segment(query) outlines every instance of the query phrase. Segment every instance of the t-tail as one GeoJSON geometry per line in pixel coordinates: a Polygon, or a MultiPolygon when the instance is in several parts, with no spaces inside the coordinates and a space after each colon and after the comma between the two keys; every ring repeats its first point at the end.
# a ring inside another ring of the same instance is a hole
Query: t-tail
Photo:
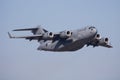
{"type": "Polygon", "coordinates": [[[37,40],[38,42],[42,40],[46,41],[47,40],[52,40],[54,36],[55,35],[51,32],[46,31],[48,30],[42,28],[41,26],[37,26],[36,28],[30,28],[20,29],[16,29],[12,31],[30,31],[34,34],[33,35],[23,36],[13,36],[8,32],[9,37],[12,38],[24,38],[31,41],[32,40],[37,40]]]}
{"type": "Polygon", "coordinates": [[[35,35],[43,34],[49,31],[45,30],[47,29],[43,29],[40,25],[35,28],[30,28],[20,29],[16,29],[12,31],[30,31],[35,35]]]}

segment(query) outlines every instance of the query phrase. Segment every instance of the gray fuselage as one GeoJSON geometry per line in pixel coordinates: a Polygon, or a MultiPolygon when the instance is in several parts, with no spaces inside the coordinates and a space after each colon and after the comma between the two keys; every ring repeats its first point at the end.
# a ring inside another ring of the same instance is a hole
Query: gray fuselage
{"type": "Polygon", "coordinates": [[[82,48],[86,43],[94,38],[97,33],[97,29],[96,31],[95,27],[84,27],[86,28],[71,31],[72,33],[72,35],[70,37],[66,38],[61,38],[57,40],[53,41],[52,40],[48,40],[42,43],[38,48],[38,50],[54,51],[74,51],[82,48]]]}

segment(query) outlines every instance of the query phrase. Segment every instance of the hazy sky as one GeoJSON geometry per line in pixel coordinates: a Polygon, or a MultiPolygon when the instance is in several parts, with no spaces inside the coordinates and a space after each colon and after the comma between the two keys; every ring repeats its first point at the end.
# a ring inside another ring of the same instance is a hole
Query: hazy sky
{"type": "Polygon", "coordinates": [[[120,80],[120,0],[0,0],[0,55],[0,80],[120,80]],[[84,27],[88,25],[92,25],[96,27],[101,35],[101,36],[110,38],[110,41],[114,48],[110,49],[101,47],[92,48],[94,47],[85,47],[77,51],[73,52],[53,52],[37,51],[37,48],[40,44],[35,41],[29,42],[29,41],[22,39],[9,39],[7,32],[11,32],[11,34],[16,35],[31,35],[31,33],[29,32],[12,32],[13,29],[22,28],[36,27],[38,25],[42,25],[44,28],[54,32],[61,31],[66,29],[70,30],[72,29],[76,29],[84,27]]]}

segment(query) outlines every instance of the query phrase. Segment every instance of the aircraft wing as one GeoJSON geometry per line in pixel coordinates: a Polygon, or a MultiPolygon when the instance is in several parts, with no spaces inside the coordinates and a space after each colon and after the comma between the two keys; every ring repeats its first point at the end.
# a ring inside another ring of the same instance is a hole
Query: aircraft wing
{"type": "Polygon", "coordinates": [[[112,46],[109,42],[108,38],[102,38],[98,40],[98,46],[104,46],[102,47],[112,48],[112,46]]]}
{"type": "Polygon", "coordinates": [[[113,48],[111,45],[107,44],[105,45],[104,46],[104,47],[113,48]]]}
{"type": "Polygon", "coordinates": [[[109,42],[108,38],[99,38],[98,34],[97,37],[96,37],[92,40],[87,43],[87,46],[91,46],[90,45],[94,47],[99,46],[107,47],[108,48],[112,48],[111,44],[109,42]]]}

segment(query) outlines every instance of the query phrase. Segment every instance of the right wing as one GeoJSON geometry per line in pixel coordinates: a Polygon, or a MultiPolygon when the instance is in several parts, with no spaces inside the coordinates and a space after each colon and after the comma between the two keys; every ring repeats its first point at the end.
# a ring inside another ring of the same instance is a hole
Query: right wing
{"type": "Polygon", "coordinates": [[[107,47],[108,48],[112,48],[112,47],[109,43],[109,42],[108,38],[100,38],[100,36],[101,35],[97,34],[94,39],[88,42],[87,45],[88,47],[90,45],[94,47],[99,46],[107,47]]]}

